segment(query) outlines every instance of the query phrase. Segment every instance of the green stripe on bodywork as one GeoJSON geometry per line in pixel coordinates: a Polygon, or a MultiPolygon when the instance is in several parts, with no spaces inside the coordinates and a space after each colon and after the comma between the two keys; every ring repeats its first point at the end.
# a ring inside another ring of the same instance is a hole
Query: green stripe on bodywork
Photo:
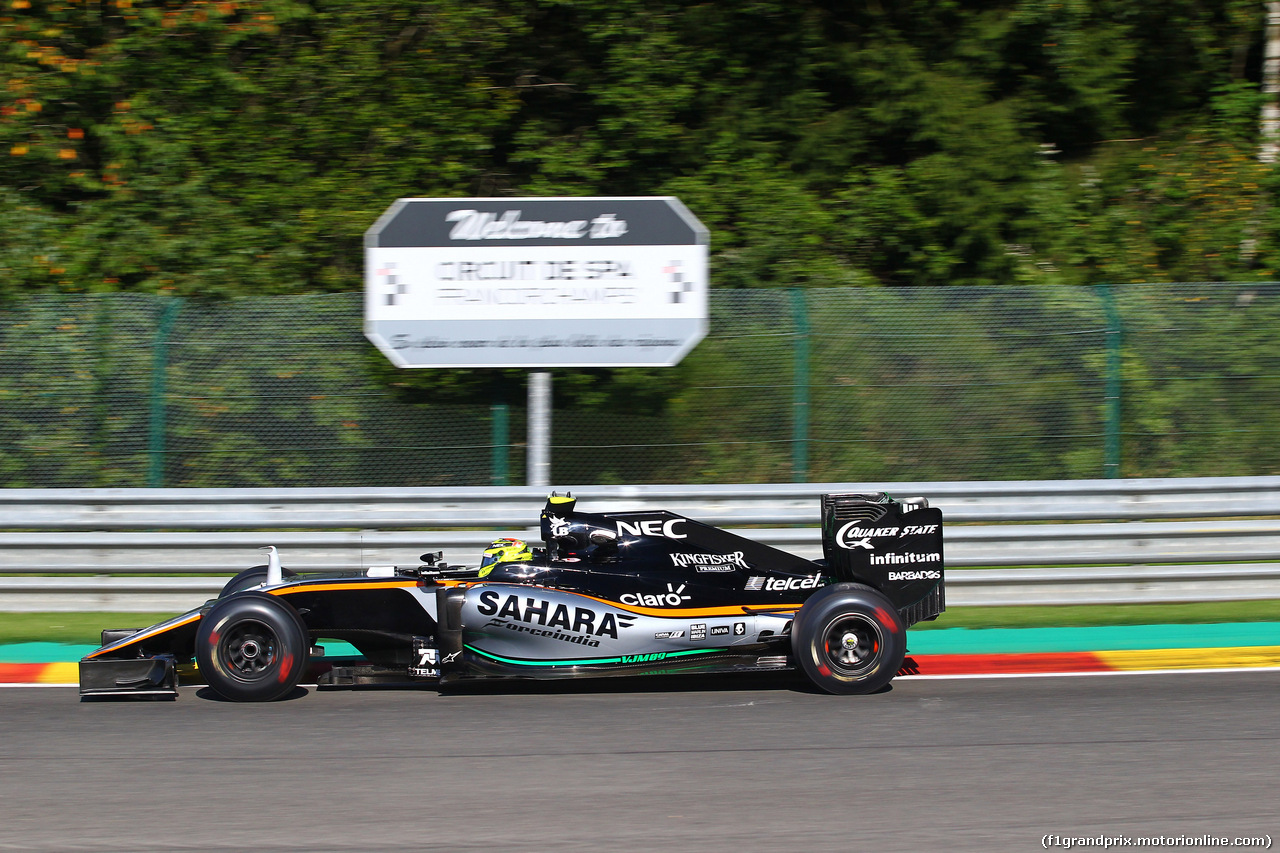
{"type": "Polygon", "coordinates": [[[563,666],[597,664],[624,663],[658,663],[672,658],[703,654],[720,653],[728,650],[723,648],[711,649],[701,649],[671,652],[653,653],[662,655],[651,660],[637,661],[624,661],[623,657],[568,660],[542,661],[533,661],[508,658],[489,653],[470,645],[465,645],[466,649],[494,661],[521,666],[563,666]]]}

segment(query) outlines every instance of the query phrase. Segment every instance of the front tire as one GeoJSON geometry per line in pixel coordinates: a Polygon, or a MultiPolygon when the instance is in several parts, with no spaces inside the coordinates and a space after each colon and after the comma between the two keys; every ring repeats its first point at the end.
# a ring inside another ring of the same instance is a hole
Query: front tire
{"type": "Polygon", "coordinates": [[[822,589],[807,600],[793,623],[792,642],[793,654],[810,680],[821,689],[832,694],[862,694],[876,691],[888,683],[899,671],[906,652],[906,629],[896,611],[884,596],[872,588],[860,584],[842,583],[822,589]]]}
{"type": "Polygon", "coordinates": [[[233,701],[264,702],[279,699],[293,690],[302,676],[308,661],[307,629],[298,613],[288,604],[266,593],[248,591],[220,601],[201,620],[196,639],[196,658],[200,672],[211,688],[224,697],[233,701]]]}

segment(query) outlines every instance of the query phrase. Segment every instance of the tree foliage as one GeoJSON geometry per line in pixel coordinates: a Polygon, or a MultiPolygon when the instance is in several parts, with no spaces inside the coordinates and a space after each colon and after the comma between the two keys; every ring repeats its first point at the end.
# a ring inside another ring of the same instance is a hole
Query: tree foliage
{"type": "MultiPolygon", "coordinates": [[[[847,315],[834,316],[813,357],[832,367],[814,387],[814,406],[841,415],[825,427],[814,417],[814,467],[839,474],[994,470],[1011,455],[1040,460],[1047,477],[1096,473],[1098,449],[1064,451],[1031,438],[1096,430],[1094,398],[1063,395],[1063,387],[1092,388],[1102,368],[1093,355],[1039,351],[1027,337],[991,338],[983,306],[963,302],[971,287],[1274,279],[1280,264],[1280,176],[1256,158],[1265,6],[1252,0],[869,0],[205,0],[4,0],[0,28],[0,308],[31,294],[119,291],[212,299],[360,291],[363,232],[399,196],[677,195],[712,229],[712,284],[724,289],[870,287],[891,303],[928,286],[951,286],[964,311],[937,294],[938,333],[956,344],[942,364],[959,373],[948,386],[938,361],[882,359],[868,339],[842,340],[847,315]],[[952,407],[965,387],[971,418],[955,428],[948,461],[915,453],[932,439],[922,415],[952,407]],[[892,381],[929,389],[920,404],[872,390],[892,381]],[[1004,386],[987,381],[993,363],[1017,369],[1004,386]]],[[[557,403],[588,412],[641,412],[690,445],[708,423],[722,440],[711,454],[604,463],[597,476],[626,482],[666,464],[672,477],[788,477],[788,390],[759,382],[791,367],[728,344],[674,370],[557,371],[557,403]],[[770,426],[752,425],[735,403],[747,393],[770,426]],[[704,424],[693,411],[720,400],[704,424]]],[[[49,393],[64,358],[52,350],[27,362],[23,381],[4,392],[38,398],[51,420],[77,406],[85,429],[72,435],[0,419],[13,439],[0,455],[0,475],[96,437],[79,460],[104,485],[138,476],[95,463],[94,452],[142,465],[143,449],[114,447],[142,416],[77,403],[49,393]]],[[[208,385],[173,429],[177,443],[216,433],[224,440],[185,472],[190,483],[214,482],[228,457],[251,452],[261,421],[244,403],[262,383],[201,363],[173,381],[208,385]]],[[[1126,371],[1149,398],[1125,428],[1143,437],[1141,471],[1187,472],[1172,449],[1199,386],[1163,393],[1171,350],[1154,345],[1127,356],[1126,371]]],[[[520,373],[498,371],[397,372],[373,353],[342,368],[412,404],[520,404],[520,373]]],[[[303,407],[335,447],[375,442],[352,412],[332,400],[303,407]]],[[[75,399],[101,399],[107,377],[138,353],[75,375],[75,399]]],[[[647,421],[600,416],[618,445],[640,446],[647,421]]],[[[321,458],[308,448],[279,464],[300,478],[321,458]]],[[[1263,316],[1258,301],[1216,307],[1233,318],[1263,316]]],[[[772,335],[786,306],[766,310],[753,335],[772,335]]],[[[58,345],[94,352],[104,341],[68,334],[58,345]]],[[[874,330],[876,303],[849,307],[874,330]]],[[[55,312],[40,321],[53,330],[68,325],[55,312]]]]}
{"type": "Polygon", "coordinates": [[[979,1],[843,4],[820,0],[464,0],[9,0],[0,17],[0,199],[8,224],[0,238],[0,296],[34,290],[134,290],[210,296],[360,289],[362,233],[391,200],[402,196],[677,193],[712,228],[714,283],[728,287],[1036,283],[1266,277],[1276,264],[1271,174],[1253,162],[1263,5],[1239,0],[979,1]]]}

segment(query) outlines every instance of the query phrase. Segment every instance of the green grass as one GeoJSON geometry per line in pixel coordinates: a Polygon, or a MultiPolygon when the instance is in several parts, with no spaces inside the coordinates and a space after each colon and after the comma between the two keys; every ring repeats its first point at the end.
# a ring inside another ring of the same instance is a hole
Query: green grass
{"type": "MultiPolygon", "coordinates": [[[[1023,607],[956,607],[948,610],[934,622],[921,623],[912,629],[977,628],[1077,627],[1124,625],[1280,621],[1280,599],[1267,601],[1103,606],[1098,605],[1023,607]]],[[[103,628],[145,627],[171,617],[177,613],[0,613],[0,644],[31,642],[49,642],[75,644],[98,644],[103,628]]]]}
{"type": "Polygon", "coordinates": [[[172,617],[177,613],[93,613],[71,612],[37,612],[33,613],[0,613],[0,644],[31,642],[49,642],[75,644],[99,644],[101,637],[101,631],[106,628],[143,628],[172,617]]]}

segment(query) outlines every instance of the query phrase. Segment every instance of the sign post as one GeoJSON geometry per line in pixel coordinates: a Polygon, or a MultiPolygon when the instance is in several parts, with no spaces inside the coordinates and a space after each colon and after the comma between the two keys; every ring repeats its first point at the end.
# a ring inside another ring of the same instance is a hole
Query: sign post
{"type": "Polygon", "coordinates": [[[527,432],[527,485],[545,487],[551,485],[550,468],[550,444],[552,407],[551,394],[552,378],[550,372],[536,371],[528,375],[527,432]]]}
{"type": "MultiPolygon", "coordinates": [[[[398,199],[366,233],[365,335],[397,366],[412,368],[513,368],[667,366],[676,365],[707,333],[708,230],[674,197],[595,198],[536,198],[398,199]]],[[[535,477],[535,431],[550,433],[535,424],[530,412],[530,478],[535,477]]],[[[550,417],[549,373],[537,385],[550,417]]],[[[549,458],[543,447],[536,462],[549,475],[549,458]]]]}

